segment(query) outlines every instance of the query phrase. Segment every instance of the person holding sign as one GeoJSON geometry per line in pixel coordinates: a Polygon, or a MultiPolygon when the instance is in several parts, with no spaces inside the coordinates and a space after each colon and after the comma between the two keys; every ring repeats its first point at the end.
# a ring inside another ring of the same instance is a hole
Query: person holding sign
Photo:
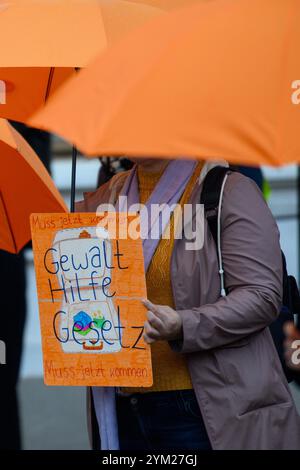
{"type": "Polygon", "coordinates": [[[150,451],[165,450],[240,449],[300,449],[299,418],[268,328],[277,316],[280,309],[282,289],[282,269],[278,229],[260,191],[251,180],[236,172],[229,172],[223,187],[219,216],[221,227],[221,245],[218,253],[200,202],[201,193],[206,175],[216,164],[226,166],[226,162],[208,163],[183,160],[136,159],[132,171],[120,174],[94,192],[85,194],[85,199],[76,205],[79,212],[101,212],[113,207],[120,212],[140,211],[147,290],[147,297],[143,303],[148,312],[143,334],[146,342],[151,345],[154,384],[150,387],[122,387],[104,390],[95,387],[89,395],[93,420],[93,444],[95,448],[150,451]],[[109,412],[108,419],[100,419],[106,408],[109,412]]]}

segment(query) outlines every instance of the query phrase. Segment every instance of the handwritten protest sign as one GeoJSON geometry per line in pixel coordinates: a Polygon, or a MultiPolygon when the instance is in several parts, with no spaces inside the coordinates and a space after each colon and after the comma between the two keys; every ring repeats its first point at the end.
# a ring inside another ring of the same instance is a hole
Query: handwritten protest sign
{"type": "Polygon", "coordinates": [[[130,238],[128,227],[131,223],[139,223],[137,216],[124,214],[109,214],[104,217],[97,217],[91,213],[74,213],[70,214],[31,214],[31,227],[41,326],[45,383],[49,385],[152,386],[151,352],[149,346],[143,341],[143,326],[146,319],[146,311],[140,300],[146,297],[145,274],[141,238],[130,238]],[[122,236],[116,232],[116,225],[121,228],[122,236]],[[116,224],[109,223],[114,219],[116,224]]]}

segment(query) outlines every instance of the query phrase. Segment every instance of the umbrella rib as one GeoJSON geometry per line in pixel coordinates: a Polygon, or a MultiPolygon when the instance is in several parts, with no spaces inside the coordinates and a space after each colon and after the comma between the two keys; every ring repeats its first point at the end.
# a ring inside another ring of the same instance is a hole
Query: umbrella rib
{"type": "MultiPolygon", "coordinates": [[[[44,98],[45,103],[46,103],[49,97],[52,85],[54,75],[55,71],[55,67],[50,67],[50,69],[47,84],[45,95],[45,100],[44,98]]],[[[76,72],[80,70],[80,68],[79,67],[75,67],[75,70],[76,72]]]]}
{"type": "Polygon", "coordinates": [[[45,102],[47,101],[49,96],[52,84],[54,73],[55,68],[54,67],[50,67],[50,70],[48,78],[47,86],[45,96],[45,102]]]}
{"type": "Polygon", "coordinates": [[[16,254],[18,252],[16,243],[12,228],[11,222],[9,216],[5,203],[2,192],[0,190],[0,198],[2,201],[2,205],[5,213],[9,228],[11,235],[15,250],[16,254]]]}

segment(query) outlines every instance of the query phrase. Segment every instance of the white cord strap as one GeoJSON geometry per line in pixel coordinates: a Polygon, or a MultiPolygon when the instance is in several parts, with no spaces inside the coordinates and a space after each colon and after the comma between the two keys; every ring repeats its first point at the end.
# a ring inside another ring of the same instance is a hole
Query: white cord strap
{"type": "Polygon", "coordinates": [[[226,297],[225,280],[225,275],[223,267],[222,255],[221,246],[221,217],[222,203],[224,190],[225,186],[228,176],[228,174],[226,174],[223,181],[221,188],[218,207],[217,228],[217,245],[218,255],[219,271],[220,277],[221,289],[220,293],[222,297],[226,297]]]}

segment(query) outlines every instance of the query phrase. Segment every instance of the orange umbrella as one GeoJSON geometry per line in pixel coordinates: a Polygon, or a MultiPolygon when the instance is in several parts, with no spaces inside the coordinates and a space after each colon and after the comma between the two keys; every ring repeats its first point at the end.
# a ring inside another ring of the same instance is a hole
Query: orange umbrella
{"type": "Polygon", "coordinates": [[[212,159],[224,158],[234,163],[277,165],[300,161],[300,56],[297,46],[300,42],[300,2],[295,0],[220,0],[191,6],[158,18],[132,33],[99,57],[86,69],[68,83],[31,121],[33,125],[54,131],[76,144],[81,150],[91,155],[135,155],[175,157],[182,156],[212,159]]]}
{"type": "Polygon", "coordinates": [[[32,149],[17,131],[4,119],[0,119],[0,158],[1,162],[0,181],[0,249],[15,253],[19,252],[22,247],[31,239],[29,219],[30,214],[36,212],[65,212],[67,209],[63,200],[46,169],[32,149]]]}
{"type": "MultiPolygon", "coordinates": [[[[0,117],[26,122],[33,111],[44,104],[49,96],[68,78],[74,74],[75,68],[84,67],[100,51],[106,48],[108,44],[116,41],[130,30],[159,14],[163,13],[162,9],[147,4],[149,0],[144,0],[140,2],[130,2],[123,0],[0,0],[0,44],[2,45],[0,59],[0,117]]],[[[168,4],[171,0],[163,0],[168,4]]]]}
{"type": "MultiPolygon", "coordinates": [[[[148,0],[135,3],[122,0],[0,0],[0,43],[7,45],[1,49],[0,64],[0,116],[24,122],[28,122],[28,117],[38,108],[44,105],[51,94],[57,90],[59,86],[79,68],[84,67],[91,58],[110,44],[116,41],[129,31],[157,15],[162,13],[162,9],[148,5],[148,0]],[[12,31],[15,32],[13,38],[9,40],[12,31]]],[[[72,163],[71,202],[71,211],[75,210],[74,206],[77,152],[74,147],[72,163]]],[[[172,0],[162,0],[167,4],[172,0]]]]}
{"type": "Polygon", "coordinates": [[[208,2],[214,0],[124,0],[132,3],[143,4],[151,5],[151,6],[160,8],[167,11],[168,10],[172,10],[180,8],[189,5],[193,3],[208,2]]]}

